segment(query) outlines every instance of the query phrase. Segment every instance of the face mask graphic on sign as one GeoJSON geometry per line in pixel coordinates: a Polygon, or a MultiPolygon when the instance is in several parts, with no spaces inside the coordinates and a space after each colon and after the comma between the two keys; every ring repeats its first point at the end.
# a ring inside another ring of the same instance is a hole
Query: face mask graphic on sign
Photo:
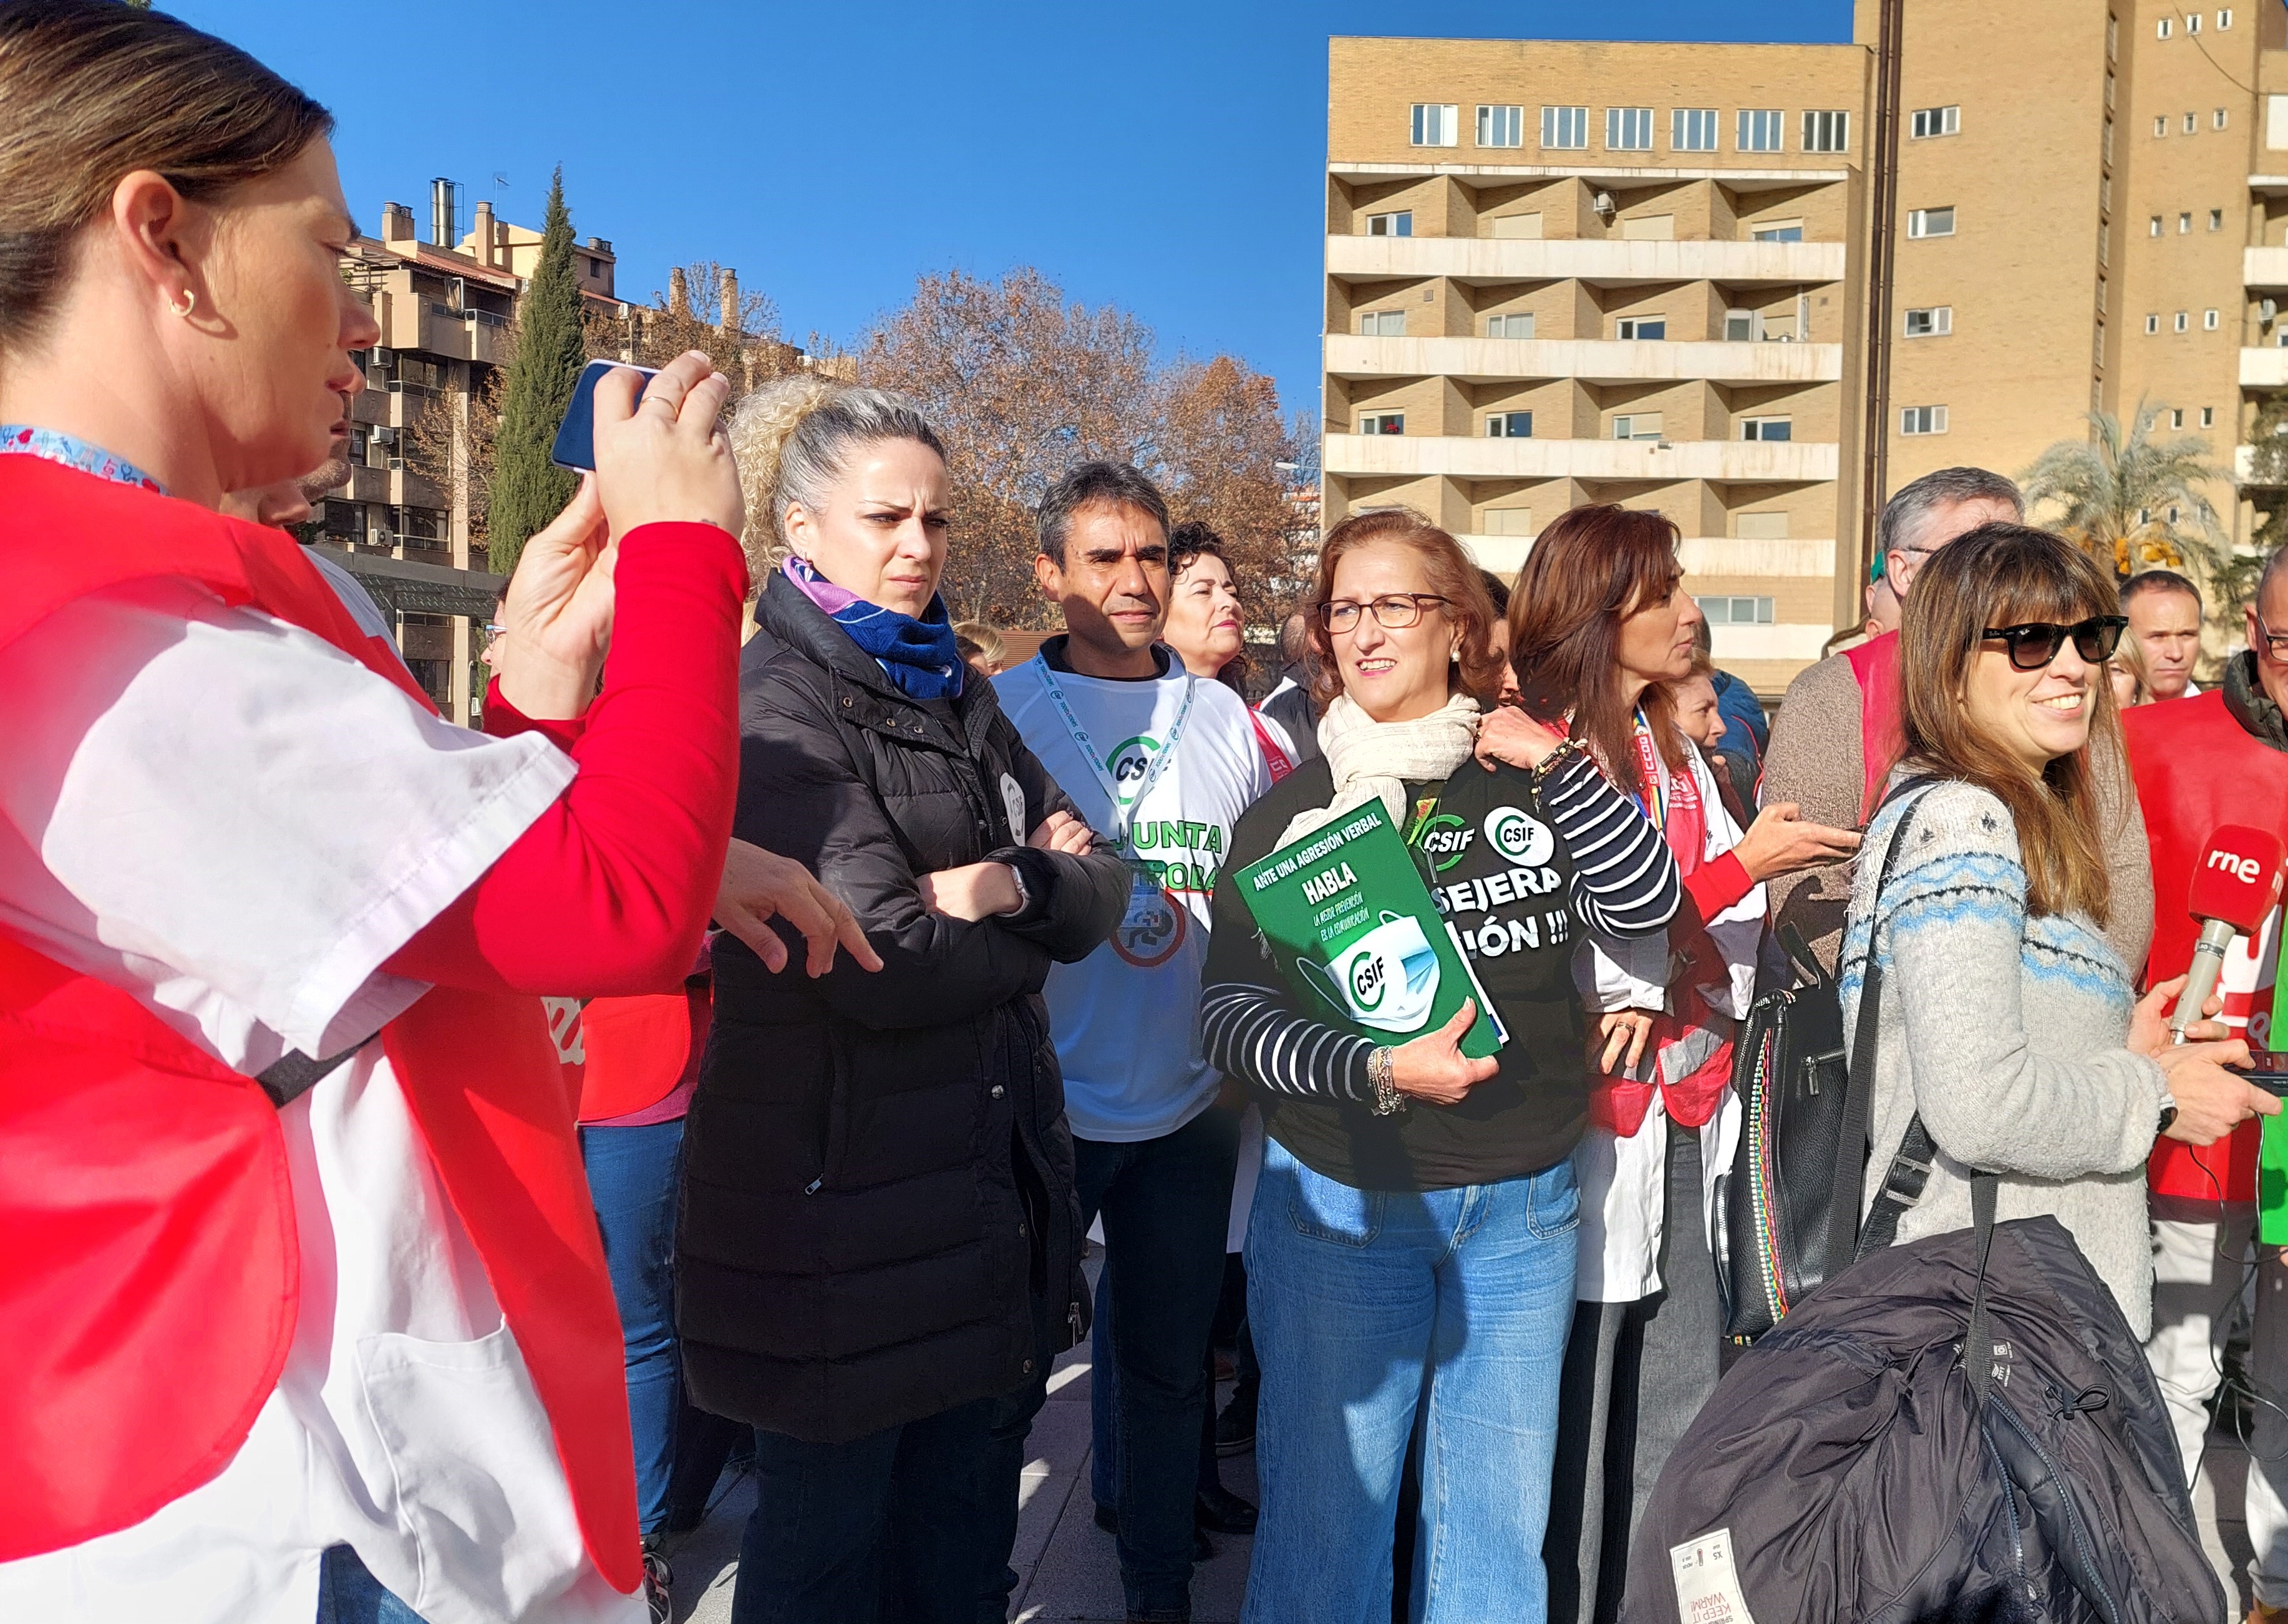
{"type": "Polygon", "coordinates": [[[1438,958],[1417,918],[1384,910],[1381,923],[1335,956],[1325,968],[1303,960],[1299,967],[1323,996],[1360,1025],[1394,1033],[1411,1033],[1425,1026],[1433,1010],[1441,978],[1438,958]]]}

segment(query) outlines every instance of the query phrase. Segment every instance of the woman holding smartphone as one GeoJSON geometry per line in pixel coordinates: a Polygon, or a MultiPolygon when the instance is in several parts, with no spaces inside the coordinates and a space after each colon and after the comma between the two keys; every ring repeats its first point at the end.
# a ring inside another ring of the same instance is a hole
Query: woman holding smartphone
{"type": "Polygon", "coordinates": [[[1679,907],[1678,869],[1656,832],[1570,742],[1513,709],[1484,713],[1502,675],[1489,638],[1494,613],[1476,571],[1451,537],[1410,511],[1383,510],[1344,521],[1322,550],[1315,615],[1325,754],[1286,777],[1241,820],[1224,875],[1373,800],[1415,841],[1432,828],[1474,836],[1433,871],[1435,892],[1509,1036],[1498,1055],[1471,1059],[1458,1046],[1477,1013],[1472,1002],[1439,1031],[1390,1047],[1324,1023],[1324,1003],[1283,984],[1240,896],[1219,883],[1202,1015],[1209,1060],[1251,1086],[1270,1136],[1247,1236],[1250,1310],[1262,1374],[1256,1445],[1264,1496],[1244,1615],[1251,1620],[1366,1617],[1389,1607],[1400,1478],[1418,1411],[1422,1421],[1421,1513],[1411,1592],[1416,1616],[1431,1620],[1542,1617],[1546,1597],[1541,1552],[1573,1278],[1577,1201],[1569,1154],[1586,1118],[1585,1032],[1569,965],[1584,928],[1657,937],[1679,907]]]}

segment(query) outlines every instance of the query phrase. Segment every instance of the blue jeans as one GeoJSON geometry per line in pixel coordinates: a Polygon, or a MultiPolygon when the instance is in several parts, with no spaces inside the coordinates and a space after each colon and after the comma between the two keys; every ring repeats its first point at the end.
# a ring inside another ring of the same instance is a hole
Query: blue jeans
{"type": "Polygon", "coordinates": [[[634,1451],[640,1525],[646,1534],[658,1533],[667,1522],[682,1394],[679,1350],[674,1330],[673,1243],[685,1122],[681,1118],[640,1127],[581,1127],[579,1139],[624,1335],[627,1390],[634,1451]]]}
{"type": "Polygon", "coordinates": [[[1246,1243],[1250,1316],[1262,1371],[1256,1452],[1263,1498],[1243,1616],[1248,1624],[1385,1624],[1391,1607],[1393,1529],[1403,1467],[1418,1407],[1422,1413],[1421,1506],[1411,1581],[1412,1617],[1422,1624],[1544,1620],[1547,1593],[1542,1555],[1563,1360],[1573,1313],[1577,1196],[1570,1161],[1501,1183],[1420,1192],[1360,1192],[1306,1168],[1275,1140],[1267,1144],[1246,1243]]]}
{"type": "Polygon", "coordinates": [[[330,1547],[322,1553],[316,1624],[425,1624],[412,1608],[382,1586],[367,1569],[352,1547],[346,1544],[330,1547]]]}
{"type": "Polygon", "coordinates": [[[757,1506],[744,1530],[731,1612],[732,1624],[873,1624],[877,1619],[907,1624],[975,1624],[988,1520],[983,1514],[984,1461],[997,1401],[985,1398],[846,1443],[817,1445],[756,1429],[757,1506]]]}

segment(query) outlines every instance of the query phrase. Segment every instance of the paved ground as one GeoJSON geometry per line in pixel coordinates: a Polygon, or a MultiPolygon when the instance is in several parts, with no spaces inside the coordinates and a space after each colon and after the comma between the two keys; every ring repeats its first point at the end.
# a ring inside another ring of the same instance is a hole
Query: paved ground
{"type": "MultiPolygon", "coordinates": [[[[1060,1361],[1053,1375],[1051,1397],[1033,1430],[1014,1565],[1022,1578],[1013,1617],[1026,1624],[1120,1624],[1124,1612],[1112,1537],[1094,1526],[1088,1483],[1089,1367],[1085,1345],[1060,1361]]],[[[672,1551],[678,1623],[727,1624],[740,1529],[754,1504],[751,1480],[727,1481],[709,1521],[672,1551]]],[[[2221,1430],[2213,1434],[2195,1497],[2208,1551],[2224,1580],[2234,1621],[2244,1618],[2251,1598],[2245,1577],[2250,1552],[2242,1510],[2247,1459],[2237,1440],[2221,1430]]],[[[1251,1541],[1217,1536],[1218,1556],[1195,1573],[1194,1615],[1197,1624],[1235,1624],[1243,1594],[1251,1541]]],[[[1241,1456],[1222,1462],[1225,1485],[1251,1500],[1257,1499],[1252,1457],[1241,1456]]]]}

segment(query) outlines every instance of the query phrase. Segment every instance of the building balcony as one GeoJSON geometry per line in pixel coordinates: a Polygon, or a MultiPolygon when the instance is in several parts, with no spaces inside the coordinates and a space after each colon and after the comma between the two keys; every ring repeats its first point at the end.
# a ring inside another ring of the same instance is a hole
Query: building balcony
{"type": "Polygon", "coordinates": [[[2240,349],[2239,382],[2242,388],[2277,388],[2288,385],[2288,348],[2271,346],[2250,346],[2240,349]]]}
{"type": "Polygon", "coordinates": [[[1759,384],[1809,384],[1840,380],[1844,352],[1841,345],[1754,342],[1566,339],[1501,339],[1463,337],[1379,337],[1338,333],[1324,338],[1325,368],[1332,376],[1357,379],[1442,376],[1468,383],[1570,378],[1590,383],[1699,380],[1759,384]]]}
{"type": "Polygon", "coordinates": [[[1323,438],[1323,465],[1327,475],[1482,479],[1571,479],[1609,481],[1667,482],[1693,479],[1721,483],[1797,483],[1831,481],[1839,477],[1839,445],[1830,441],[1677,441],[1485,438],[1329,433],[1323,438]]]}
{"type": "Polygon", "coordinates": [[[2254,465],[2255,446],[2242,444],[2234,448],[2233,482],[2243,487],[2274,488],[2288,484],[2288,478],[2267,475],[2260,476],[2254,465]]]}
{"type": "MultiPolygon", "coordinates": [[[[1831,578],[1836,565],[1835,540],[1813,538],[1765,539],[1687,536],[1679,543],[1680,558],[1688,576],[1831,578]]],[[[1506,578],[1515,573],[1531,549],[1532,536],[1457,532],[1456,538],[1481,566],[1506,578]]]]}
{"type": "Polygon", "coordinates": [[[347,492],[349,498],[361,503],[385,503],[392,501],[390,472],[386,467],[353,464],[347,492]]]}
{"type": "Polygon", "coordinates": [[[1711,281],[1738,284],[1815,284],[1839,281],[1846,276],[1847,246],[1844,242],[1769,242],[1722,241],[1532,240],[1330,235],[1325,245],[1327,274],[1347,281],[1443,278],[1467,285],[1528,281],[1574,280],[1603,286],[1711,281]]]}
{"type": "Polygon", "coordinates": [[[2254,289],[2288,289],[2288,247],[2252,247],[2244,250],[2244,286],[2254,289]]]}

